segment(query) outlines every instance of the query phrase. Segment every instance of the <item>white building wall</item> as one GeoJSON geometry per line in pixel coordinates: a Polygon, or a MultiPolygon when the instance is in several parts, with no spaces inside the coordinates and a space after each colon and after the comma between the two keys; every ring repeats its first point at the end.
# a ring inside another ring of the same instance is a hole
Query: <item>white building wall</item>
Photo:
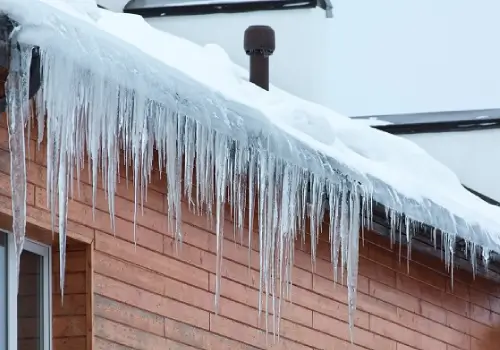
{"type": "Polygon", "coordinates": [[[500,129],[489,129],[491,130],[460,132],[430,133],[424,134],[403,135],[409,139],[416,143],[439,161],[448,167],[457,174],[463,184],[499,202],[500,202],[500,156],[499,152],[500,138],[500,129]]]}

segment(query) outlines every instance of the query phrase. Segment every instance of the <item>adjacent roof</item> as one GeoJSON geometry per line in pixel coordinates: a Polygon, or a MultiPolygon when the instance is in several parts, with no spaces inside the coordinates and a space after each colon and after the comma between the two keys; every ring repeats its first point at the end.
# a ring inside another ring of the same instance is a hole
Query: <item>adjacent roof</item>
{"type": "MultiPolygon", "coordinates": [[[[78,2],[47,0],[2,0],[0,10],[21,25],[11,39],[21,44],[15,49],[10,71],[23,76],[29,74],[24,59],[29,58],[32,46],[39,46],[42,59],[42,91],[37,98],[38,110],[48,112],[37,114],[39,125],[47,125],[49,195],[53,213],[58,196],[59,212],[65,212],[70,190],[66,182],[73,169],[90,156],[93,181],[97,183],[98,169],[102,169],[112,217],[114,213],[114,197],[120,148],[134,168],[134,182],[138,204],[143,198],[151,174],[154,146],[159,151],[159,166],[165,170],[168,184],[168,208],[171,217],[180,220],[180,196],[195,194],[194,205],[216,215],[217,237],[221,239],[222,206],[226,203],[232,204],[238,228],[242,228],[246,210],[258,216],[262,258],[261,277],[267,293],[271,294],[269,279],[277,277],[269,271],[282,271],[283,264],[291,264],[290,256],[296,236],[306,228],[305,216],[309,217],[311,240],[314,246],[323,214],[329,210],[331,225],[332,252],[348,270],[350,320],[355,306],[359,227],[371,224],[373,202],[384,205],[393,233],[402,230],[411,238],[411,232],[423,224],[442,230],[447,262],[453,261],[452,254],[456,235],[468,241],[472,254],[480,245],[486,261],[490,250],[500,252],[500,208],[490,205],[463,188],[455,174],[410,141],[375,129],[316,104],[300,99],[274,87],[268,92],[248,83],[246,71],[232,63],[226,53],[217,45],[199,46],[186,40],[152,28],[139,16],[112,13],[97,8],[92,0],[78,2]],[[191,184],[197,178],[195,192],[191,184]]],[[[11,138],[19,152],[11,152],[13,185],[25,177],[23,146],[15,141],[21,139],[27,103],[22,87],[9,89],[13,101],[25,101],[10,106],[11,138]]],[[[25,203],[21,188],[13,186],[13,205],[22,209],[25,203]]],[[[25,234],[20,215],[13,230],[18,238],[25,234]]],[[[59,233],[64,238],[66,224],[64,215],[59,215],[59,233]]],[[[181,240],[180,225],[174,223],[172,229],[181,240]]],[[[290,283],[285,267],[281,282],[290,283]]]]}
{"type": "MultiPolygon", "coordinates": [[[[190,15],[216,13],[225,13],[244,12],[268,10],[302,9],[313,8],[318,5],[318,0],[130,0],[124,8],[122,12],[136,14],[145,17],[152,17],[182,15],[190,15]]],[[[324,5],[324,1],[319,2],[324,5]]]]}
{"type": "Polygon", "coordinates": [[[399,114],[372,116],[353,117],[358,121],[366,123],[381,130],[396,134],[430,133],[435,132],[467,131],[482,129],[500,128],[500,109],[483,109],[481,110],[471,110],[453,111],[399,114]]]}

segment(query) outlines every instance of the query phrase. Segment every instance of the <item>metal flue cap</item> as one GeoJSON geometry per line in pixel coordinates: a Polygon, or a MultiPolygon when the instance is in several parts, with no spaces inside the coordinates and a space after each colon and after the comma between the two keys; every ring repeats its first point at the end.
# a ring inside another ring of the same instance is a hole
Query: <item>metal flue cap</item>
{"type": "Polygon", "coordinates": [[[275,49],[275,32],[271,27],[262,25],[254,25],[256,26],[251,26],[246,29],[244,35],[244,49],[248,55],[265,55],[267,56],[272,55],[275,49]]]}

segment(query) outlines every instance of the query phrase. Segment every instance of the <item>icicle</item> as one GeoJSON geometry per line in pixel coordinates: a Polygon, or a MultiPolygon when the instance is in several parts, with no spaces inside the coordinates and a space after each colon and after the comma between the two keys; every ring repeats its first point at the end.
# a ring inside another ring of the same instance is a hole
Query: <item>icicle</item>
{"type": "MultiPolygon", "coordinates": [[[[61,151],[59,154],[60,158],[59,165],[59,176],[58,181],[59,187],[58,192],[59,196],[58,200],[59,208],[59,254],[60,260],[59,264],[61,300],[61,305],[64,299],[64,295],[66,254],[66,235],[67,213],[68,194],[67,189],[68,174],[67,157],[66,151],[67,147],[67,137],[71,135],[66,128],[63,127],[59,136],[61,144],[60,147],[61,151]]],[[[66,126],[69,124],[64,122],[60,124],[66,126]]],[[[71,116],[67,117],[71,119],[71,116]]]]}
{"type": "Polygon", "coordinates": [[[476,247],[475,243],[471,242],[469,245],[470,252],[469,253],[471,263],[473,278],[474,280],[476,276],[476,268],[477,270],[476,264],[477,254],[476,247]]]}
{"type": "MultiPolygon", "coordinates": [[[[42,49],[42,88],[37,97],[38,141],[40,145],[46,127],[47,169],[47,204],[51,212],[54,226],[57,211],[61,261],[61,291],[64,286],[65,250],[68,196],[73,194],[73,181],[76,170],[77,184],[84,162],[88,169],[92,192],[93,212],[96,208],[98,181],[101,181],[108,203],[111,225],[115,231],[115,196],[121,165],[125,165],[125,177],[128,183],[131,166],[134,195],[134,242],[137,243],[136,225],[147,197],[147,188],[152,176],[153,156],[157,153],[159,170],[166,173],[168,226],[176,242],[182,243],[181,199],[187,198],[189,209],[198,214],[204,213],[209,221],[215,219],[216,245],[216,275],[215,308],[219,307],[222,268],[225,205],[229,204],[234,223],[234,232],[240,231],[240,240],[248,213],[248,263],[250,267],[254,228],[259,233],[259,317],[265,312],[265,330],[279,337],[283,298],[292,299],[292,278],[295,243],[303,243],[310,233],[311,263],[314,269],[326,206],[324,199],[326,194],[328,202],[330,254],[334,280],[338,283],[339,267],[341,283],[347,283],[350,337],[352,342],[356,298],[360,233],[372,227],[373,201],[380,199],[382,190],[366,177],[361,183],[336,169],[327,157],[301,150],[291,142],[284,147],[283,158],[276,141],[286,143],[286,136],[278,139],[272,133],[246,125],[241,116],[231,117],[225,102],[215,96],[193,93],[190,100],[180,98],[190,92],[174,79],[163,79],[170,73],[159,66],[150,70],[161,77],[161,88],[148,89],[141,73],[130,69],[127,62],[119,63],[134,73],[124,77],[112,74],[113,80],[106,79],[107,68],[117,66],[116,61],[107,66],[108,56],[89,70],[74,57],[42,49]]],[[[18,254],[24,240],[26,181],[24,139],[27,68],[28,57],[24,53],[13,60],[21,69],[12,71],[12,77],[21,75],[22,79],[9,79],[9,139],[11,150],[14,226],[18,254]]],[[[403,215],[404,200],[391,190],[387,190],[391,205],[386,206],[386,215],[389,223],[391,244],[401,239],[405,229],[408,246],[407,262],[411,257],[411,239],[418,224],[411,215],[403,215]]],[[[446,264],[453,274],[453,254],[455,234],[443,234],[446,264]]],[[[484,261],[488,261],[488,250],[483,250],[484,261]]],[[[437,247],[436,229],[432,234],[437,247]]],[[[471,256],[476,255],[475,248],[471,246],[471,256]]]]}
{"type": "Polygon", "coordinates": [[[355,187],[350,193],[349,222],[348,241],[347,264],[348,311],[349,326],[350,332],[351,342],[353,342],[354,314],[356,309],[357,281],[358,271],[359,249],[360,215],[360,206],[361,206],[358,188],[355,187]]]}
{"type": "Polygon", "coordinates": [[[26,203],[27,181],[25,155],[25,136],[24,132],[26,120],[29,116],[29,76],[32,52],[30,48],[25,47],[21,49],[17,46],[17,41],[12,38],[11,55],[11,59],[8,78],[6,86],[7,94],[7,103],[8,125],[10,156],[10,171],[12,198],[13,231],[15,238],[15,244],[14,244],[17,268],[16,289],[17,291],[21,254],[24,246],[26,225],[26,203]]]}
{"type": "Polygon", "coordinates": [[[412,235],[412,224],[411,220],[408,219],[410,218],[405,217],[406,241],[407,239],[407,258],[406,256],[407,264],[407,272],[409,275],[410,271],[411,249],[412,235]]]}
{"type": "Polygon", "coordinates": [[[216,202],[216,254],[217,252],[216,261],[216,284],[215,303],[216,311],[218,311],[219,307],[220,287],[223,243],[224,238],[223,234],[224,218],[224,206],[226,202],[227,174],[227,161],[228,155],[227,153],[228,149],[227,145],[228,143],[225,137],[221,136],[215,138],[215,180],[216,186],[215,190],[216,202]]]}
{"type": "Polygon", "coordinates": [[[484,265],[487,270],[488,266],[488,265],[490,261],[490,251],[488,249],[484,248],[482,250],[482,260],[484,265]]]}
{"type": "MultiPolygon", "coordinates": [[[[254,152],[250,151],[249,158],[249,162],[247,182],[248,186],[248,216],[249,214],[248,223],[248,265],[250,269],[251,263],[252,242],[253,234],[254,213],[255,193],[255,168],[256,160],[254,152]]],[[[259,303],[260,306],[260,300],[259,303]]]]}

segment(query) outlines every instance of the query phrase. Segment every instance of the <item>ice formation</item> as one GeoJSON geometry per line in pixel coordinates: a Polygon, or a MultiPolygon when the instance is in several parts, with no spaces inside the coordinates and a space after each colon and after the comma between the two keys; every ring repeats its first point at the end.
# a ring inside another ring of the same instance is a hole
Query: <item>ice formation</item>
{"type": "Polygon", "coordinates": [[[356,297],[359,232],[370,225],[373,201],[385,205],[393,239],[404,229],[410,245],[413,230],[423,223],[443,231],[446,244],[445,262],[451,266],[456,235],[468,240],[472,255],[481,247],[486,260],[490,251],[500,251],[500,211],[464,190],[455,175],[411,142],[381,132],[337,114],[323,107],[301,100],[273,87],[269,93],[246,82],[247,72],[233,64],[222,50],[214,45],[203,47],[151,28],[139,17],[97,10],[90,0],[73,7],[70,2],[50,0],[2,0],[0,10],[19,24],[12,38],[13,55],[8,90],[14,226],[18,255],[24,240],[26,204],[26,184],[24,126],[29,120],[28,101],[26,93],[31,49],[35,46],[40,48],[43,81],[36,103],[39,142],[46,136],[48,205],[59,228],[61,263],[61,291],[64,284],[65,239],[68,197],[73,192],[68,180],[78,175],[87,160],[95,193],[99,175],[103,177],[107,194],[112,225],[115,212],[114,197],[120,164],[132,165],[136,210],[144,200],[153,165],[153,153],[158,152],[158,166],[166,172],[169,222],[176,238],[181,241],[181,197],[192,197],[192,210],[214,214],[217,239],[217,264],[216,305],[219,297],[223,234],[224,206],[230,203],[237,230],[243,230],[246,214],[258,216],[257,227],[249,220],[250,231],[259,231],[261,308],[274,313],[272,331],[279,335],[280,303],[290,292],[295,241],[310,233],[313,260],[324,214],[329,215],[332,264],[335,278],[347,271],[349,322],[352,328],[356,297]]]}

